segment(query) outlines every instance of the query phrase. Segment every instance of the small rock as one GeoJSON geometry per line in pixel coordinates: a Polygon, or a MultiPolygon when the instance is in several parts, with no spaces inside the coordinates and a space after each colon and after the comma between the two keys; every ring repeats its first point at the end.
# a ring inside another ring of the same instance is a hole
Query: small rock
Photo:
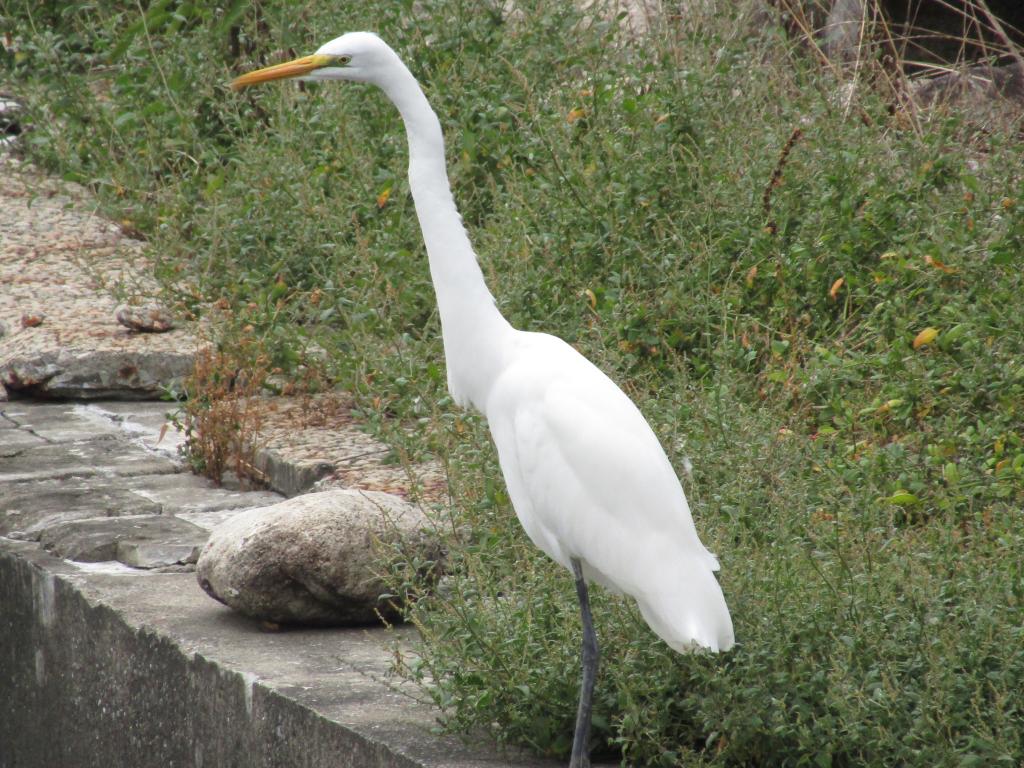
{"type": "Polygon", "coordinates": [[[17,138],[23,133],[24,127],[20,120],[22,109],[21,104],[6,94],[0,93],[0,148],[7,148],[13,146],[17,138]]]}
{"type": "Polygon", "coordinates": [[[175,327],[173,317],[166,309],[158,305],[150,305],[139,307],[134,307],[127,305],[120,305],[115,312],[115,316],[118,323],[136,332],[159,333],[167,332],[175,327]]]}
{"type": "Polygon", "coordinates": [[[430,531],[430,523],[420,509],[391,494],[348,489],[306,494],[271,506],[242,512],[215,529],[199,558],[196,575],[202,588],[211,596],[243,614],[265,622],[327,626],[363,624],[378,621],[377,614],[396,619],[396,611],[380,596],[387,591],[379,576],[379,546],[398,547],[423,561],[438,562],[441,557],[440,547],[430,531]]]}
{"type": "Polygon", "coordinates": [[[23,108],[20,102],[16,100],[13,96],[5,92],[0,92],[0,121],[14,121],[21,112],[23,108]]]}
{"type": "Polygon", "coordinates": [[[44,314],[41,313],[37,314],[22,314],[20,321],[22,328],[36,327],[42,324],[45,318],[44,314]]]}

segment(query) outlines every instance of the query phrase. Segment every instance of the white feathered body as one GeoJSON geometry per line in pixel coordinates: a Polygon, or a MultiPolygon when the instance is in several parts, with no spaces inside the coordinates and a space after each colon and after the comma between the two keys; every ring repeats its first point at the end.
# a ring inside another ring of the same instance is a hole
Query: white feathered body
{"type": "Polygon", "coordinates": [[[580,559],[585,576],[610,589],[634,596],[647,623],[668,645],[681,652],[697,646],[724,651],[734,643],[730,615],[715,575],[719,562],[699,541],[681,485],[657,438],[636,406],[609,378],[564,341],[545,334],[515,332],[505,366],[493,385],[484,409],[497,448],[501,466],[517,516],[531,540],[551,558],[571,570],[570,559],[580,559]]]}

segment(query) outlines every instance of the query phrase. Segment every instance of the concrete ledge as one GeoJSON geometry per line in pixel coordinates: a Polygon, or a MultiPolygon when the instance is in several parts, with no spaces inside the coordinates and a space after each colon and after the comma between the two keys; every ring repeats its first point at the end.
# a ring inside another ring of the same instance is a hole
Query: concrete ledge
{"type": "Polygon", "coordinates": [[[255,460],[256,467],[266,478],[268,486],[289,498],[311,490],[318,482],[331,474],[335,469],[335,465],[327,461],[295,461],[284,457],[277,451],[269,449],[257,449],[255,460]]]}
{"type": "Polygon", "coordinates": [[[82,567],[52,557],[32,543],[0,538],[0,768],[67,766],[99,767],[252,766],[363,766],[398,767],[542,766],[552,764],[500,755],[491,747],[473,747],[429,733],[436,713],[428,706],[414,701],[398,682],[388,679],[389,654],[378,630],[299,630],[269,633],[203,595],[191,573],[123,574],[112,568],[82,567]]]}

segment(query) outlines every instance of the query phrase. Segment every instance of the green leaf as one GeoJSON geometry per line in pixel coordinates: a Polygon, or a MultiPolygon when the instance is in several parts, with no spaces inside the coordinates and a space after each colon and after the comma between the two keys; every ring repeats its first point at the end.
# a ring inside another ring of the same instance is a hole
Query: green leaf
{"type": "Polygon", "coordinates": [[[947,351],[969,330],[970,326],[965,323],[959,323],[950,328],[939,337],[938,344],[942,350],[947,351]]]}
{"type": "Polygon", "coordinates": [[[943,468],[943,478],[946,483],[951,486],[956,485],[960,479],[960,474],[956,463],[952,462],[947,462],[943,468]]]}
{"type": "Polygon", "coordinates": [[[903,507],[916,505],[920,503],[919,497],[904,489],[899,489],[885,500],[889,503],[903,507]]]}

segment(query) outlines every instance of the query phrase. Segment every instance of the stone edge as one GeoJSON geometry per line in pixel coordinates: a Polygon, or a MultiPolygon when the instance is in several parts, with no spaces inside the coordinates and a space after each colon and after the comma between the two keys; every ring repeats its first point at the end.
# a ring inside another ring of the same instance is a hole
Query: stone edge
{"type": "MultiPolygon", "coordinates": [[[[102,599],[78,569],[25,543],[0,538],[0,725],[0,768],[41,765],[111,766],[232,765],[273,768],[329,766],[376,766],[380,768],[471,768],[475,766],[542,766],[550,763],[480,752],[450,738],[430,735],[427,722],[394,721],[385,726],[348,726],[324,713],[307,687],[267,684],[230,662],[218,661],[216,652],[177,638],[102,599]]],[[[395,694],[380,683],[378,697],[394,699],[395,694]]]]}

